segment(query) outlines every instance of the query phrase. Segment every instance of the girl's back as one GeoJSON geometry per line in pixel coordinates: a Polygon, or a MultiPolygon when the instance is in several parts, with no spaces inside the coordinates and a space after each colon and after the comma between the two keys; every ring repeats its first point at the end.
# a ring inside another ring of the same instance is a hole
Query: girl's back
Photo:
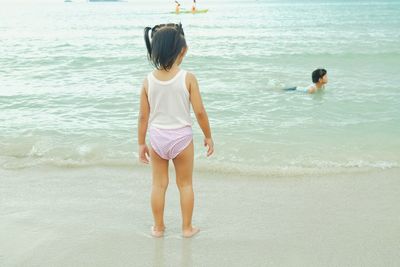
{"type": "Polygon", "coordinates": [[[148,87],[148,97],[150,108],[150,118],[149,120],[150,126],[156,127],[162,129],[175,129],[184,127],[192,124],[190,113],[190,97],[189,92],[186,86],[186,77],[187,71],[180,69],[176,74],[167,80],[160,80],[170,77],[160,77],[161,79],[157,78],[157,72],[152,72],[147,75],[148,87]]]}

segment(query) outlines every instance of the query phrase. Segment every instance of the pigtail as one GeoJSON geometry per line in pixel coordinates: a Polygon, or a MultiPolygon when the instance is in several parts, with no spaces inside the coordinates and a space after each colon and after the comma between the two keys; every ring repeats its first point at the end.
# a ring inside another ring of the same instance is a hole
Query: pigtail
{"type": "Polygon", "coordinates": [[[184,36],[184,33],[183,28],[181,23],[180,22],[177,26],[178,32],[184,36]]]}
{"type": "Polygon", "coordinates": [[[149,31],[153,29],[149,27],[145,27],[144,32],[144,39],[148,53],[148,57],[151,58],[151,44],[149,35],[149,31]]]}

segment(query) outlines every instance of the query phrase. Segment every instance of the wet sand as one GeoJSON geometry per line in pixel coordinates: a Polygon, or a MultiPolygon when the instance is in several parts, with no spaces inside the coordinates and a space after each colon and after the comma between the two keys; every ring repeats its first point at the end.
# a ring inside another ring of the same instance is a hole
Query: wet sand
{"type": "Polygon", "coordinates": [[[178,194],[174,179],[171,179],[167,197],[165,217],[167,231],[164,238],[155,239],[150,236],[152,221],[149,200],[151,182],[149,168],[126,169],[120,168],[53,168],[36,167],[24,169],[0,171],[0,266],[400,266],[400,169],[379,170],[365,173],[322,176],[261,178],[257,177],[230,177],[200,173],[195,175],[195,202],[194,223],[202,229],[194,239],[182,239],[180,229],[180,214],[178,194]]]}

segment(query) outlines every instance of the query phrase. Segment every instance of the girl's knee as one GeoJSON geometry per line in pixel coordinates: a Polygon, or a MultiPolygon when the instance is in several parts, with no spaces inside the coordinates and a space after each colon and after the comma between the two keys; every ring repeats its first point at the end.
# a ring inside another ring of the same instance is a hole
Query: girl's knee
{"type": "Polygon", "coordinates": [[[191,180],[185,181],[185,180],[183,181],[177,181],[177,186],[179,190],[188,188],[192,188],[192,182],[191,180]]]}
{"type": "Polygon", "coordinates": [[[168,187],[168,184],[153,184],[153,189],[155,189],[161,191],[166,191],[168,187]]]}
{"type": "Polygon", "coordinates": [[[158,189],[162,189],[166,190],[168,186],[169,182],[167,178],[166,180],[162,181],[153,181],[152,187],[153,185],[153,187],[158,189]]]}

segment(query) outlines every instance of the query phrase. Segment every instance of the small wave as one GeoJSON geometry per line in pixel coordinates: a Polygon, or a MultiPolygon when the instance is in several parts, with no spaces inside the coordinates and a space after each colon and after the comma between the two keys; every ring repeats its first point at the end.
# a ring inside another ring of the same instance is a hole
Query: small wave
{"type": "Polygon", "coordinates": [[[243,164],[229,163],[222,163],[208,164],[203,162],[199,163],[196,163],[197,167],[196,170],[200,172],[215,173],[226,175],[250,177],[282,177],[305,176],[327,175],[354,172],[364,172],[370,170],[380,170],[391,169],[400,167],[398,163],[390,161],[380,161],[372,162],[360,160],[359,161],[339,162],[314,162],[313,164],[305,165],[300,164],[294,165],[279,165],[281,166],[274,165],[270,166],[266,165],[262,166],[255,166],[243,164]]]}
{"type": "MultiPolygon", "coordinates": [[[[389,161],[367,161],[361,160],[344,162],[316,161],[312,161],[307,165],[295,164],[279,165],[260,165],[252,165],[244,163],[209,162],[212,160],[196,160],[195,173],[204,174],[208,177],[216,174],[231,177],[250,177],[261,178],[284,177],[293,177],[310,176],[329,175],[345,173],[356,173],[365,172],[373,170],[382,170],[398,168],[400,167],[397,162],[389,161]]],[[[63,168],[100,167],[123,168],[140,168],[145,165],[139,163],[137,153],[133,153],[131,156],[122,158],[108,158],[104,157],[88,158],[59,158],[41,157],[34,153],[32,155],[24,157],[0,157],[0,164],[3,169],[21,169],[39,166],[47,166],[63,168]]],[[[81,152],[86,155],[87,149],[82,146],[81,152]]]]}

